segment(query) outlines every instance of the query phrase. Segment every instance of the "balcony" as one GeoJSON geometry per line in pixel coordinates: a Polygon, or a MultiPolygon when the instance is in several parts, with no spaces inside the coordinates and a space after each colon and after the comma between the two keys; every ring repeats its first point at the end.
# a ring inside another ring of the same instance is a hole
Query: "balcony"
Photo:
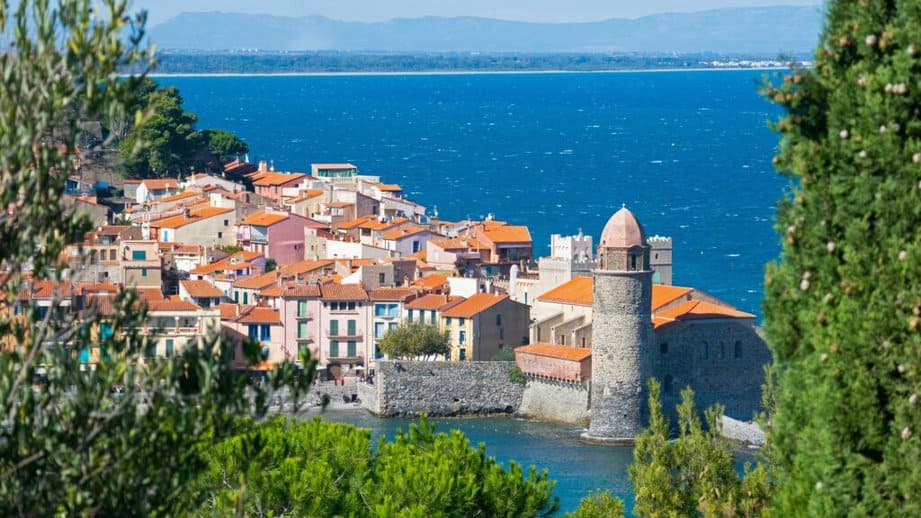
{"type": "Polygon", "coordinates": [[[327,338],[334,340],[350,340],[359,341],[363,339],[363,333],[358,333],[353,335],[349,335],[344,333],[338,332],[334,334],[329,330],[327,330],[326,333],[327,338]]]}
{"type": "Polygon", "coordinates": [[[303,315],[296,315],[296,320],[313,320],[313,315],[309,313],[307,313],[303,315]]]}

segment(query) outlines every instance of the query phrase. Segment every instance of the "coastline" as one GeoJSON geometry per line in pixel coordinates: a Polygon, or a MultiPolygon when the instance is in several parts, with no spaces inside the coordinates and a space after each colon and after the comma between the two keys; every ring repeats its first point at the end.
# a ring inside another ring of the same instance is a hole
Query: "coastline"
{"type": "MultiPolygon", "coordinates": [[[[723,68],[701,67],[598,70],[494,70],[487,71],[469,70],[398,71],[354,71],[334,72],[330,71],[316,72],[266,72],[244,73],[152,73],[147,76],[154,78],[239,77],[314,77],[357,76],[436,76],[459,75],[532,75],[573,74],[616,74],[649,73],[704,72],[736,71],[740,72],[789,70],[789,67],[729,67],[723,68]]],[[[121,77],[127,77],[132,74],[120,74],[121,77]]]]}

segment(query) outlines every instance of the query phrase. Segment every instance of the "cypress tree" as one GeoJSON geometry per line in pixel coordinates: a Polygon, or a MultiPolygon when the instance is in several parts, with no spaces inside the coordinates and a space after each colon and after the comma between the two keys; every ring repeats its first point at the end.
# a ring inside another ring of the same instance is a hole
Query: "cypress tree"
{"type": "Polygon", "coordinates": [[[921,301],[921,49],[921,0],[841,0],[828,3],[828,17],[812,70],[793,72],[765,92],[786,111],[776,126],[782,137],[775,165],[795,180],[788,195],[780,202],[777,221],[783,247],[781,260],[767,268],[765,312],[766,328],[780,376],[770,438],[778,483],[773,500],[776,516],[819,515],[921,515],[921,301]]]}

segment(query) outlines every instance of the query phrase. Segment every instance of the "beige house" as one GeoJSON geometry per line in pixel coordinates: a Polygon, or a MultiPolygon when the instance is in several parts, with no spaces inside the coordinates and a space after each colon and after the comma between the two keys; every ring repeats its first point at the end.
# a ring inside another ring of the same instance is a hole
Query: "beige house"
{"type": "Polygon", "coordinates": [[[150,222],[150,238],[167,243],[173,242],[198,244],[211,246],[235,244],[236,238],[234,230],[236,223],[236,217],[234,209],[207,206],[193,209],[185,209],[182,214],[161,219],[150,222]]]}
{"type": "Polygon", "coordinates": [[[440,327],[447,332],[451,349],[450,354],[452,361],[489,361],[505,348],[511,349],[528,343],[529,309],[527,305],[512,300],[506,295],[496,295],[485,293],[479,293],[441,312],[440,327]]]}

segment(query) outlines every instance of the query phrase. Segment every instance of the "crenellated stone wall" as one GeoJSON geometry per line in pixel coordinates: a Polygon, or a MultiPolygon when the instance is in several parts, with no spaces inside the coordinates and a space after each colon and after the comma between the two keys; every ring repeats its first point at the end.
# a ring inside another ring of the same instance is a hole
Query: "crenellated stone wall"
{"type": "Polygon", "coordinates": [[[365,408],[378,415],[387,417],[414,416],[424,413],[434,416],[484,415],[491,414],[513,414],[520,408],[525,385],[511,380],[508,372],[515,366],[515,362],[464,362],[377,360],[373,385],[359,387],[359,395],[365,408]]]}

